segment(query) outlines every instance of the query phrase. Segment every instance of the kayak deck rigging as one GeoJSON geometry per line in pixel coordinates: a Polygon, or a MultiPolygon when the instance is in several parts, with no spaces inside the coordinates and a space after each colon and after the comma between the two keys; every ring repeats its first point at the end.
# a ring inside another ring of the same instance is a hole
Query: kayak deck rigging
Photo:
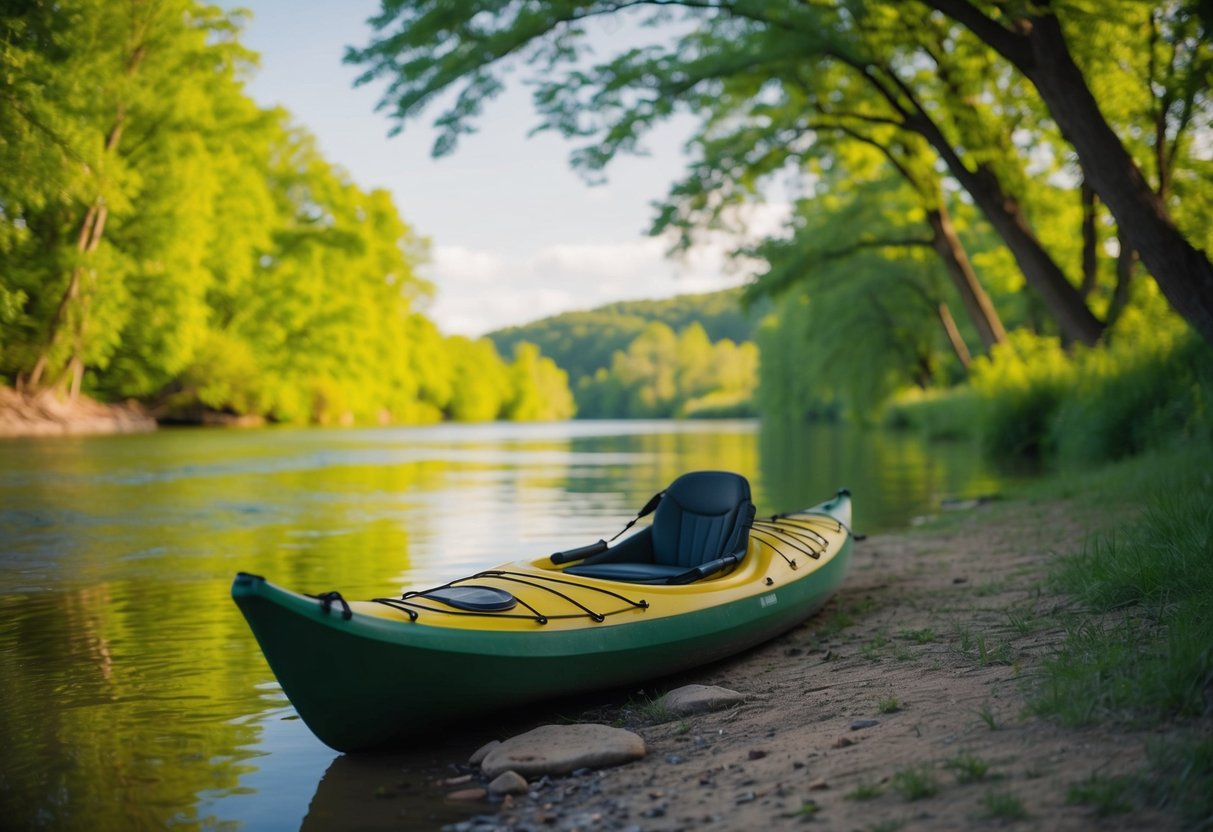
{"type": "Polygon", "coordinates": [[[541,625],[551,620],[587,617],[597,623],[603,622],[607,616],[638,609],[647,609],[649,605],[646,600],[633,600],[619,593],[601,586],[533,573],[522,573],[494,569],[480,572],[427,590],[406,592],[398,598],[373,598],[373,602],[394,608],[408,615],[411,622],[417,622],[421,611],[433,612],[447,615],[478,616],[530,619],[541,625]],[[579,608],[583,612],[549,615],[541,612],[524,600],[515,596],[515,600],[530,611],[531,615],[496,611],[428,606],[413,599],[427,598],[436,592],[487,578],[496,579],[536,588],[579,608]],[[622,601],[628,606],[604,612],[598,612],[550,584],[560,584],[587,590],[622,601]]]}

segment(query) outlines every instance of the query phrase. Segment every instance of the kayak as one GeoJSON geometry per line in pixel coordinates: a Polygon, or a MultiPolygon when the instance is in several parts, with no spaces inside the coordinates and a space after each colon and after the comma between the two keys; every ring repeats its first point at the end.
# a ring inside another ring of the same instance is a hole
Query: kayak
{"type": "Polygon", "coordinates": [[[798,511],[755,518],[744,477],[726,472],[694,472],[682,476],[647,504],[636,519],[654,513],[652,523],[614,546],[602,541],[581,548],[501,565],[435,587],[388,597],[353,602],[332,591],[312,596],[283,589],[254,574],[238,573],[231,590],[282,689],[301,718],[323,743],[344,752],[393,746],[454,721],[555,697],[630,684],[690,669],[748,649],[796,626],[825,604],[843,581],[852,546],[850,494],[843,489],[829,501],[798,511]]]}

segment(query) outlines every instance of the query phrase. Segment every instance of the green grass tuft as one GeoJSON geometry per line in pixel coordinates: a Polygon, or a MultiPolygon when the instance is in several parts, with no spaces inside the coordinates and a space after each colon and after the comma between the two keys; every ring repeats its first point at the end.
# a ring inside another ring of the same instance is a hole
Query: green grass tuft
{"type": "Polygon", "coordinates": [[[1071,785],[1067,791],[1067,803],[1074,805],[1086,805],[1091,807],[1096,816],[1105,817],[1115,814],[1123,814],[1133,811],[1133,805],[1127,796],[1132,786],[1132,778],[1122,777],[1104,777],[1092,776],[1086,780],[1071,785]]]}
{"type": "Polygon", "coordinates": [[[963,754],[944,763],[944,768],[954,773],[959,784],[967,784],[983,780],[988,772],[989,764],[972,754],[963,754]]]}
{"type": "Polygon", "coordinates": [[[1020,798],[1012,793],[989,791],[982,797],[981,804],[985,810],[985,816],[990,819],[1006,821],[1020,820],[1026,818],[1028,814],[1020,798]]]}
{"type": "Polygon", "coordinates": [[[855,789],[845,795],[845,799],[859,801],[864,801],[873,799],[879,796],[883,791],[883,787],[877,783],[860,783],[855,789]]]}
{"type": "Polygon", "coordinates": [[[923,766],[914,766],[896,771],[891,779],[891,787],[909,801],[927,798],[935,795],[939,789],[938,783],[930,769],[923,766]]]}
{"type": "MultiPolygon", "coordinates": [[[[1078,598],[1089,611],[1067,623],[1066,638],[1057,655],[1045,665],[1044,681],[1033,707],[1039,712],[1058,716],[1066,724],[1083,725],[1108,716],[1154,722],[1177,716],[1199,716],[1206,710],[1205,691],[1213,676],[1213,561],[1213,467],[1189,473],[1149,503],[1140,520],[1129,528],[1091,543],[1082,554],[1065,560],[1052,577],[1059,589],[1078,598]]],[[[1207,464],[1213,461],[1213,454],[1201,454],[1207,464]]]]}

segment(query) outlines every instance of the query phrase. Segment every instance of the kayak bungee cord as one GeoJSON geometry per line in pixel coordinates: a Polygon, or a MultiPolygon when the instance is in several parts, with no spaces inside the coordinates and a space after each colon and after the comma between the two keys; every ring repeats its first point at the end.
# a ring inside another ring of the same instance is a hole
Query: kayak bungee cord
{"type": "Polygon", "coordinates": [[[609,589],[588,584],[548,576],[510,572],[502,570],[488,570],[435,587],[421,591],[406,592],[398,598],[375,598],[371,601],[388,606],[408,614],[411,622],[415,622],[419,616],[419,610],[449,615],[482,616],[505,618],[530,619],[542,625],[553,619],[567,619],[585,616],[600,624],[606,617],[636,608],[647,609],[649,604],[644,600],[635,601],[609,589]],[[531,611],[532,615],[510,614],[497,611],[488,611],[433,607],[415,602],[413,598],[426,598],[433,593],[472,581],[490,578],[520,584],[545,591],[580,609],[583,613],[548,615],[540,612],[525,601],[514,595],[514,600],[531,611]],[[561,584],[595,592],[616,598],[628,605],[624,608],[601,613],[594,611],[566,593],[537,581],[561,584]]]}
{"type": "Polygon", "coordinates": [[[820,556],[820,552],[807,548],[810,544],[805,539],[786,533],[781,530],[765,527],[761,524],[755,522],[755,526],[751,530],[751,537],[757,542],[769,547],[781,556],[790,568],[795,569],[799,568],[796,561],[770,542],[761,536],[766,536],[772,538],[777,542],[785,544],[810,557],[816,559],[820,556]]]}

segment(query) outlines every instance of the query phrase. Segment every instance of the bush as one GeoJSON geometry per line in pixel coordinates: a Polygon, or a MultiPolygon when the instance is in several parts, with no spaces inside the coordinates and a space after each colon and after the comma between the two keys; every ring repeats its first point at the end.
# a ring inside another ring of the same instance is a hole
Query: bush
{"type": "Polygon", "coordinates": [[[1070,465],[1115,460],[1180,441],[1213,437],[1213,351],[1194,334],[1155,330],[1132,338],[1121,332],[1108,349],[1085,351],[1080,357],[1074,389],[1064,398],[1052,422],[1050,444],[1056,447],[1059,460],[1070,465]]]}
{"type": "Polygon", "coordinates": [[[971,386],[978,398],[977,419],[983,444],[992,455],[1002,458],[1015,457],[1044,458],[1053,452],[1051,424],[1067,393],[1072,389],[1075,376],[1075,363],[1063,350],[1057,338],[1040,336],[1021,330],[1010,333],[1007,343],[994,346],[989,355],[974,360],[971,369],[971,386]]]}

